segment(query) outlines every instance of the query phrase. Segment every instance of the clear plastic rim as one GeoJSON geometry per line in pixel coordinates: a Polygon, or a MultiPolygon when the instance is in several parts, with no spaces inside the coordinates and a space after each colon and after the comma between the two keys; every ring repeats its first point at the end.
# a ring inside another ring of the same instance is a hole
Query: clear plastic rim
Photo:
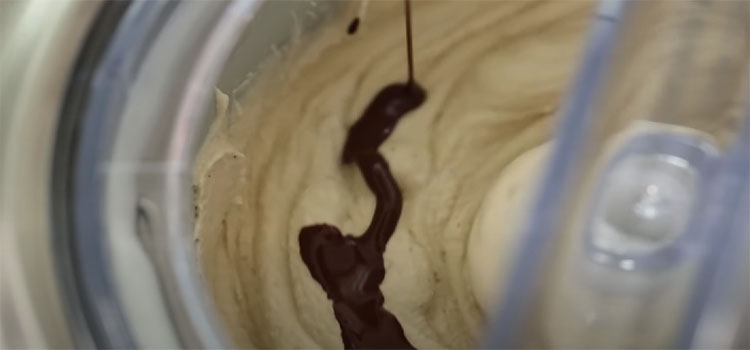
{"type": "Polygon", "coordinates": [[[546,220],[526,220],[523,227],[519,250],[524,252],[520,260],[513,263],[509,278],[513,286],[498,304],[498,308],[487,329],[488,334],[483,346],[490,348],[517,348],[523,326],[524,314],[532,300],[537,277],[552,236],[556,231],[552,229],[559,218],[558,208],[562,205],[577,157],[592,116],[592,101],[596,99],[605,79],[605,73],[611,62],[611,57],[621,25],[621,18],[627,5],[625,0],[603,0],[596,12],[594,22],[580,66],[580,71],[571,87],[572,94],[568,98],[560,117],[558,135],[555,141],[554,149],[543,173],[544,174],[530,209],[537,216],[546,220]]]}
{"type": "MultiPolygon", "coordinates": [[[[163,324],[163,339],[174,337],[179,346],[189,348],[227,348],[228,343],[201,282],[192,247],[191,180],[189,175],[195,148],[199,142],[201,120],[212,89],[225,62],[242,32],[261,2],[257,0],[227,2],[133,2],[127,9],[86,85],[90,91],[79,113],[80,123],[75,143],[73,169],[69,169],[71,218],[71,256],[74,276],[65,277],[76,280],[76,297],[84,304],[84,323],[98,347],[129,348],[153,345],[154,339],[139,339],[137,319],[128,307],[126,292],[121,290],[123,277],[117,274],[118,264],[112,241],[122,239],[122,228],[110,222],[112,198],[107,184],[112,171],[128,171],[130,164],[114,161],[117,140],[125,137],[120,130],[129,121],[126,115],[129,106],[144,104],[133,89],[148,63],[149,57],[162,48],[154,44],[165,31],[186,28],[195,35],[182,41],[182,50],[171,54],[181,55],[174,64],[186,72],[185,77],[176,78],[154,88],[154,93],[172,97],[147,106],[169,132],[156,136],[165,144],[136,159],[157,159],[153,162],[138,162],[137,169],[125,175],[134,185],[131,193],[147,192],[150,198],[137,200],[135,205],[121,215],[133,218],[133,230],[125,238],[139,243],[133,249],[150,256],[149,263],[158,280],[156,287],[160,292],[151,302],[166,304],[168,324],[163,324]],[[151,187],[139,187],[139,177],[155,168],[157,175],[151,187]],[[202,22],[196,23],[179,16],[187,14],[202,22]]],[[[146,284],[148,280],[132,280],[130,284],[146,284]]],[[[142,142],[147,143],[149,130],[144,130],[142,142]]],[[[78,339],[78,345],[84,346],[88,342],[78,339]]]]}

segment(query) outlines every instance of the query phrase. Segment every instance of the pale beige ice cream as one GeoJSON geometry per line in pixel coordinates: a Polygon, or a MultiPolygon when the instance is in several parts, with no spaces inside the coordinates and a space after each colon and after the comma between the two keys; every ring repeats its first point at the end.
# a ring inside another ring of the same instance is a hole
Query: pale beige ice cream
{"type": "MultiPolygon", "coordinates": [[[[402,218],[385,251],[386,276],[382,286],[386,308],[398,317],[410,342],[418,348],[465,348],[473,346],[494,303],[516,245],[515,233],[534,181],[547,154],[555,114],[576,66],[594,3],[585,1],[415,1],[413,5],[416,78],[428,91],[426,103],[403,119],[381,149],[404,195],[402,218]]],[[[333,223],[345,233],[361,234],[371,219],[375,201],[356,166],[341,165],[340,156],[347,131],[377,91],[387,84],[406,80],[402,3],[398,1],[373,1],[357,35],[350,36],[344,31],[354,11],[345,10],[302,44],[293,45],[282,59],[270,63],[244,98],[234,105],[218,93],[217,118],[197,161],[195,176],[198,245],[205,278],[228,329],[240,348],[341,348],[340,332],[330,302],[299,257],[298,234],[303,226],[319,223],[333,223]]]]}
{"type": "MultiPolygon", "coordinates": [[[[404,195],[402,217],[385,253],[386,277],[382,285],[386,308],[398,317],[410,342],[418,348],[470,347],[474,344],[484,320],[482,307],[492,295],[491,278],[471,269],[496,270],[495,258],[479,262],[468,253],[471,232],[488,226],[476,217],[490,188],[499,188],[496,200],[506,203],[493,218],[502,218],[501,234],[507,233],[521,210],[500,197],[524,195],[518,185],[535,176],[543,149],[531,151],[549,139],[553,116],[575,66],[593,4],[588,2],[463,1],[413,2],[416,77],[429,93],[425,104],[402,120],[381,148],[404,195]],[[519,158],[526,151],[529,159],[519,158]]],[[[350,13],[335,18],[303,46],[293,47],[288,57],[269,69],[234,113],[219,115],[199,159],[196,175],[198,202],[198,237],[206,277],[231,332],[241,347],[341,347],[339,327],[323,290],[310,275],[299,254],[298,233],[303,226],[323,222],[337,225],[345,233],[361,234],[372,216],[374,200],[357,168],[339,163],[346,132],[380,87],[406,79],[402,2],[372,1],[358,34],[349,37],[345,31],[350,13]]],[[[499,245],[493,254],[502,257],[509,246],[499,245]]]]}

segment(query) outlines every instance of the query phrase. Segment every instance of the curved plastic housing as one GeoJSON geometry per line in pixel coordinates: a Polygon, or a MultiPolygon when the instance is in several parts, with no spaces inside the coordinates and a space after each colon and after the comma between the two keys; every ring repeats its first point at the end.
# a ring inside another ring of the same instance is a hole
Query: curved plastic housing
{"type": "Polygon", "coordinates": [[[487,346],[494,348],[720,348],[736,346],[748,305],[748,201],[750,161],[750,3],[717,1],[633,2],[606,0],[599,8],[581,68],[562,112],[556,144],[520,234],[521,243],[496,316],[489,329],[487,346]]]}
{"type": "Polygon", "coordinates": [[[210,103],[211,91],[225,62],[260,2],[256,1],[226,2],[165,2],[137,1],[128,7],[95,67],[87,87],[88,95],[81,112],[74,166],[71,170],[73,230],[70,240],[74,253],[75,278],[85,303],[85,316],[97,346],[110,348],[224,348],[227,343],[205,295],[193,254],[190,204],[190,163],[199,138],[204,107],[210,103]]]}
{"type": "MultiPolygon", "coordinates": [[[[312,26],[333,7],[304,0],[283,2],[252,0],[237,1],[200,1],[178,2],[134,1],[128,5],[101,51],[101,58],[88,67],[90,78],[83,83],[86,94],[72,117],[78,124],[72,143],[73,169],[61,169],[60,177],[70,184],[73,200],[65,214],[72,215],[67,249],[72,249],[72,276],[83,305],[84,326],[90,327],[94,345],[106,348],[230,348],[200,273],[194,247],[193,226],[192,168],[195,155],[214,116],[210,112],[216,87],[226,91],[241,87],[248,73],[274,52],[274,48],[295,35],[294,30],[312,26]],[[302,21],[297,16],[302,10],[306,15],[302,21]]],[[[87,347],[79,338],[77,344],[87,347]]]]}

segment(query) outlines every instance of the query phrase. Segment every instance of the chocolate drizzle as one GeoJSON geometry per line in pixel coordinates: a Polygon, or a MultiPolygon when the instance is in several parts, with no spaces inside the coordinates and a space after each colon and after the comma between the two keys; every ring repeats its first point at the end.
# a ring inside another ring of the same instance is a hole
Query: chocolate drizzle
{"type": "Polygon", "coordinates": [[[355,17],[350,23],[347,28],[347,33],[351,35],[355,34],[357,31],[360,23],[360,19],[359,17],[355,17]]]}
{"type": "Polygon", "coordinates": [[[408,84],[413,86],[414,82],[414,71],[413,48],[412,40],[411,9],[411,0],[404,0],[405,23],[405,27],[407,48],[407,56],[408,78],[408,84]]]}
{"type": "Polygon", "coordinates": [[[376,208],[369,226],[361,236],[343,235],[337,227],[326,224],[307,226],[300,231],[299,239],[301,256],[314,279],[319,282],[333,303],[334,313],[340,325],[344,345],[346,349],[399,348],[413,348],[406,338],[402,328],[397,319],[383,307],[384,297],[379,287],[385,276],[383,256],[387,243],[394,232],[401,214],[402,206],[402,196],[397,184],[391,173],[387,162],[377,149],[388,137],[400,118],[423,103],[427,94],[416,84],[392,84],[381,90],[367,108],[362,116],[350,129],[345,145],[342,160],[345,164],[356,162],[369,188],[376,195],[376,208]]]}
{"type": "Polygon", "coordinates": [[[396,317],[384,308],[384,297],[380,287],[385,275],[383,255],[388,241],[394,232],[402,211],[402,195],[385,159],[378,151],[378,147],[388,138],[401,118],[421,105],[426,100],[426,92],[413,80],[409,0],[405,0],[406,6],[409,72],[409,82],[389,85],[382,89],[369,104],[360,118],[349,130],[342,154],[342,163],[347,164],[356,163],[369,188],[376,197],[376,208],[370,223],[365,232],[358,237],[342,234],[337,227],[327,224],[317,224],[302,228],[299,235],[300,253],[313,278],[319,283],[333,302],[334,314],[340,326],[345,349],[413,349],[396,317]]]}

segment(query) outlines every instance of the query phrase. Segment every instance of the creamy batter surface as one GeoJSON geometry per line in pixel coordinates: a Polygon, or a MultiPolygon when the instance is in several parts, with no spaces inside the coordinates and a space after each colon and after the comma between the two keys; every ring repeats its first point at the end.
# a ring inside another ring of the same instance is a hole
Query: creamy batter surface
{"type": "MultiPolygon", "coordinates": [[[[493,309],[517,247],[517,228],[548,151],[555,116],[576,65],[595,3],[586,1],[413,1],[415,79],[426,93],[426,99],[409,109],[377,150],[386,161],[404,200],[401,215],[383,253],[384,279],[379,286],[385,301],[383,307],[397,318],[409,343],[417,348],[467,348],[476,345],[483,325],[493,309]]],[[[333,303],[301,257],[300,230],[316,225],[334,225],[353,240],[369,226],[377,202],[356,164],[342,162],[342,152],[349,130],[383,87],[407,81],[403,2],[399,1],[372,1],[354,36],[347,33],[358,3],[349,4],[314,33],[293,42],[282,56],[272,59],[237,101],[217,91],[216,117],[194,168],[196,239],[204,277],[228,331],[240,348],[342,348],[342,332],[334,314],[333,303]]],[[[684,46],[682,29],[697,19],[708,28],[726,23],[721,5],[692,10],[703,3],[657,1],[645,16],[661,16],[657,26],[637,28],[641,36],[628,54],[629,65],[611,107],[612,128],[598,135],[603,138],[616,134],[635,118],[681,123],[722,146],[730,141],[742,112],[742,74],[737,67],[747,67],[747,51],[735,56],[727,50],[744,50],[741,23],[735,23],[737,35],[706,41],[710,47],[694,51],[692,84],[686,84],[679,101],[666,115],[652,115],[666,95],[658,93],[673,76],[674,56],[684,46]],[[720,73],[722,84],[708,84],[720,73]]],[[[595,343],[607,348],[617,334],[626,344],[630,338],[617,321],[604,331],[579,334],[571,330],[585,328],[571,319],[570,300],[579,300],[582,309],[591,300],[572,283],[570,288],[548,288],[551,295],[568,289],[569,296],[552,303],[545,321],[555,342],[545,344],[569,348],[579,344],[579,336],[598,337],[595,343]]],[[[668,344],[677,308],[668,302],[652,319],[644,348],[668,344]]],[[[608,303],[600,312],[623,315],[635,309],[626,301],[608,303]]],[[[566,285],[567,276],[560,274],[548,284],[566,285]]],[[[657,128],[653,122],[639,128],[657,128]]],[[[604,155],[609,151],[587,150],[604,155]]]]}
{"type": "MultiPolygon", "coordinates": [[[[503,278],[515,244],[511,233],[516,227],[525,198],[545,156],[554,115],[577,62],[594,3],[584,1],[415,1],[413,5],[414,46],[416,79],[429,95],[423,104],[405,116],[379,150],[386,159],[403,195],[403,213],[384,253],[385,278],[381,286],[386,308],[398,318],[410,343],[419,348],[466,348],[475,345],[484,321],[497,296],[497,282],[503,278]]],[[[196,234],[204,276],[231,335],[240,348],[340,348],[343,340],[330,301],[301,259],[298,238],[302,227],[325,223],[335,224],[343,233],[357,235],[364,231],[372,218],[375,201],[356,165],[341,163],[341,152],[349,129],[373,97],[385,85],[406,80],[403,6],[400,1],[373,1],[355,36],[345,32],[354,12],[344,10],[301,44],[296,44],[260,74],[247,95],[234,104],[218,92],[217,116],[195,167],[196,234]]]]}

